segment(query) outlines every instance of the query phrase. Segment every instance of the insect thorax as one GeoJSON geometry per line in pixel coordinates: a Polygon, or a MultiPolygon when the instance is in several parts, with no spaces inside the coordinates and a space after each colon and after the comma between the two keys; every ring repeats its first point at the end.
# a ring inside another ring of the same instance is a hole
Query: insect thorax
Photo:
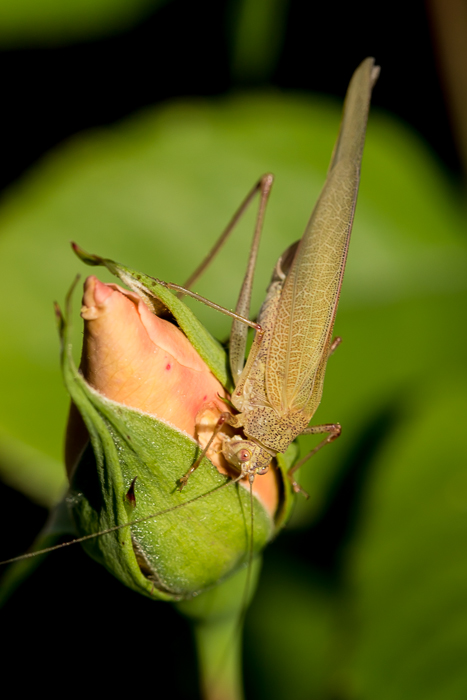
{"type": "Polygon", "coordinates": [[[243,414],[243,428],[246,435],[264,445],[268,449],[273,450],[277,453],[284,453],[295,438],[302,433],[307,426],[309,421],[309,416],[298,412],[290,412],[280,417],[272,407],[264,406],[258,406],[243,414]]]}

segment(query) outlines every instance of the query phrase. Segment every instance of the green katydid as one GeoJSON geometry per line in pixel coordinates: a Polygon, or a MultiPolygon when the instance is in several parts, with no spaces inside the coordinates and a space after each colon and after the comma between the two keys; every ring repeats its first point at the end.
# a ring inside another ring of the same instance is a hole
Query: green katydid
{"type": "MultiPolygon", "coordinates": [[[[215,430],[220,432],[224,423],[243,430],[247,439],[237,436],[223,438],[223,453],[228,462],[251,480],[257,474],[264,474],[277,453],[283,453],[298,435],[328,433],[327,437],[304,459],[288,472],[296,491],[301,490],[292,475],[316,451],[339,436],[342,428],[336,423],[313,426],[308,425],[321,400],[326,363],[340,340],[332,341],[332,333],[344,271],[358,192],[361,164],[371,92],[380,71],[372,58],[367,58],[354,73],[347,92],[341,126],[324,187],[301,240],[289,248],[279,260],[258,319],[261,331],[257,333],[245,366],[242,371],[246,337],[237,319],[233,324],[231,338],[231,367],[236,386],[230,400],[238,414],[223,413],[215,430]]],[[[254,262],[259,236],[255,236],[254,249],[236,310],[241,315],[248,313],[254,262]]],[[[267,175],[262,181],[262,204],[266,200],[271,181],[267,175]]],[[[182,487],[199,464],[198,460],[181,481],[182,487]]],[[[257,231],[261,228],[262,210],[260,206],[257,231]]]]}

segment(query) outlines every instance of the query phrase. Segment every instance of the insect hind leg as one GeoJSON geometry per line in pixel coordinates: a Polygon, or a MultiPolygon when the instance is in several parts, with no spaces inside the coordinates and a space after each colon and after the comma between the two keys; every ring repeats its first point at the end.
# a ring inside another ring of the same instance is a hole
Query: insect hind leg
{"type": "Polygon", "coordinates": [[[333,423],[331,424],[324,424],[315,426],[311,426],[305,429],[301,434],[304,435],[328,433],[327,437],[322,440],[319,444],[292,467],[288,470],[288,477],[291,482],[293,488],[296,493],[301,492],[307,499],[309,496],[294,478],[294,473],[310,459],[315,454],[326,445],[332,442],[340,436],[341,432],[341,426],[337,423],[333,423]]]}

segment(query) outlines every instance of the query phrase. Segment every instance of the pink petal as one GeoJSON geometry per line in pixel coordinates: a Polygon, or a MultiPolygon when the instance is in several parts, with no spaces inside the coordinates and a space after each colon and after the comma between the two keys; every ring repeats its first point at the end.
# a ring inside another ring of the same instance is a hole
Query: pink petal
{"type": "MultiPolygon", "coordinates": [[[[85,323],[81,370],[89,384],[109,399],[153,415],[184,431],[204,445],[206,441],[197,432],[196,418],[209,408],[208,415],[212,415],[212,429],[221,413],[228,409],[218,396],[229,397],[221,385],[178,327],[152,313],[137,295],[113,284],[103,284],[93,275],[85,280],[82,313],[85,323]]],[[[72,405],[67,433],[66,455],[67,469],[71,470],[87,440],[87,434],[77,410],[72,405]]],[[[278,487],[274,468],[268,474],[255,478],[254,491],[271,513],[276,511],[278,499],[278,487]]],[[[219,439],[207,455],[222,473],[232,472],[220,452],[219,439]]]]}

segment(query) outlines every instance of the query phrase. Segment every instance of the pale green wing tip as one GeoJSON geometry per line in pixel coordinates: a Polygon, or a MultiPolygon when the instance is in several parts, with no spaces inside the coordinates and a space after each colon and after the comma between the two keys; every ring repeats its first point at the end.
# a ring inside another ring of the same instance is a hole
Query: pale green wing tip
{"type": "Polygon", "coordinates": [[[363,150],[368,114],[372,91],[380,72],[380,67],[375,64],[375,58],[369,57],[364,60],[353,73],[347,90],[339,133],[330,162],[329,173],[333,170],[338,163],[347,160],[360,166],[363,150]]]}
{"type": "Polygon", "coordinates": [[[375,64],[375,57],[368,57],[364,59],[354,72],[353,76],[357,76],[360,72],[364,72],[368,67],[370,71],[370,87],[373,88],[379,76],[381,70],[380,66],[375,64]]]}
{"type": "Polygon", "coordinates": [[[370,78],[371,80],[371,87],[373,88],[375,84],[379,77],[381,71],[381,67],[378,65],[373,65],[373,66],[370,78]]]}

